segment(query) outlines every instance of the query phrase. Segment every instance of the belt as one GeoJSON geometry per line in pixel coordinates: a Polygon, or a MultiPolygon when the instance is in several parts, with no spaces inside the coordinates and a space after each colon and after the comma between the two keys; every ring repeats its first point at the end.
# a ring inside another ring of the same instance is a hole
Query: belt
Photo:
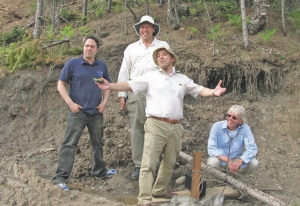
{"type": "Polygon", "coordinates": [[[173,124],[180,124],[181,122],[182,121],[173,119],[165,118],[157,117],[153,116],[151,116],[147,118],[152,118],[166,122],[173,124]]]}

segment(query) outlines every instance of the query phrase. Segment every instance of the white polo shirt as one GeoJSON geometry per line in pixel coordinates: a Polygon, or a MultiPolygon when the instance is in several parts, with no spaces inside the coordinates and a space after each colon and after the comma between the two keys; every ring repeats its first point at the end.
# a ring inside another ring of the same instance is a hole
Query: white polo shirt
{"type": "MultiPolygon", "coordinates": [[[[124,52],[124,56],[118,77],[118,82],[123,81],[135,80],[138,77],[148,72],[149,71],[156,71],[160,68],[154,63],[153,59],[152,54],[154,50],[162,46],[169,46],[167,42],[158,40],[155,37],[151,45],[147,48],[142,41],[142,39],[129,45],[125,50],[124,52]]],[[[122,96],[126,98],[126,92],[119,92],[118,97],[122,96]]]]}
{"type": "Polygon", "coordinates": [[[152,71],[147,73],[128,82],[133,92],[133,93],[146,92],[146,116],[148,117],[152,116],[179,120],[183,119],[183,101],[185,94],[189,94],[195,98],[198,99],[199,92],[205,87],[196,84],[190,79],[186,76],[180,73],[176,73],[173,67],[173,72],[169,75],[165,73],[161,68],[159,71],[152,71]]]}

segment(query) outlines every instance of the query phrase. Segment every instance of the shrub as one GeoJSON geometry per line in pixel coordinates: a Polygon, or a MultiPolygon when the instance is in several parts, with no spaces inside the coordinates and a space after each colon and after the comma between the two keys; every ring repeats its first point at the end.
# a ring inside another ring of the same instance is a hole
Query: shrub
{"type": "Polygon", "coordinates": [[[4,43],[8,45],[11,43],[21,41],[25,34],[25,31],[22,29],[15,27],[14,27],[12,31],[10,32],[12,33],[8,33],[4,34],[3,39],[4,43]]]}
{"type": "Polygon", "coordinates": [[[271,41],[271,37],[275,34],[277,29],[276,28],[271,30],[266,29],[265,32],[266,33],[260,32],[259,35],[262,39],[264,42],[271,41]]]}

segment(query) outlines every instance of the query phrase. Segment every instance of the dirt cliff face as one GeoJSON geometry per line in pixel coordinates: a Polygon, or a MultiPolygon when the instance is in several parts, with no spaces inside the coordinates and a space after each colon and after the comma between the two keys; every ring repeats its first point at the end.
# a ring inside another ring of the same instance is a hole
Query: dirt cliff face
{"type": "MultiPolygon", "coordinates": [[[[158,38],[163,39],[168,37],[168,42],[179,57],[179,63],[176,69],[190,77],[197,83],[213,89],[221,78],[228,92],[222,97],[201,98],[196,100],[189,96],[185,99],[183,124],[184,128],[183,145],[182,151],[192,156],[193,151],[202,151],[204,163],[208,157],[206,149],[209,130],[214,122],[224,119],[227,109],[234,104],[240,104],[246,108],[248,123],[252,129],[259,149],[257,157],[260,163],[258,170],[245,181],[259,189],[275,189],[282,188],[282,191],[263,190],[269,194],[286,202],[299,202],[299,156],[300,130],[298,125],[300,120],[299,101],[299,80],[300,74],[299,47],[294,43],[299,41],[299,37],[285,36],[277,32],[272,43],[262,44],[257,36],[251,36],[251,48],[247,51],[240,45],[242,33],[227,29],[222,39],[216,42],[218,51],[212,56],[211,43],[201,32],[191,40],[187,40],[188,32],[187,25],[207,30],[206,25],[199,16],[198,21],[193,21],[193,17],[186,19],[181,29],[176,31],[170,29],[167,24],[165,12],[154,13],[159,8],[155,5],[152,11],[162,28],[158,38]]],[[[66,122],[66,105],[55,88],[61,68],[57,67],[52,70],[46,67],[40,70],[30,70],[25,68],[0,79],[0,147],[0,204],[5,205],[114,205],[135,204],[138,191],[138,182],[130,179],[133,166],[131,158],[130,137],[130,128],[127,119],[118,114],[118,100],[116,92],[112,92],[104,116],[105,120],[104,155],[107,165],[118,169],[118,173],[111,179],[106,181],[96,180],[90,175],[91,167],[89,136],[87,130],[83,132],[77,151],[74,167],[69,181],[70,193],[66,193],[51,184],[51,180],[56,166],[59,147],[63,138],[66,122]]],[[[105,31],[109,32],[109,36],[101,39],[102,43],[98,57],[107,63],[113,81],[117,81],[117,76],[126,46],[138,39],[131,26],[127,37],[122,34],[123,15],[112,15],[91,22],[87,25],[94,28],[96,36],[105,31]]],[[[178,157],[170,187],[174,190],[183,188],[175,184],[175,180],[191,170],[191,163],[178,157]]],[[[269,19],[269,29],[281,25],[274,13],[269,19]]],[[[81,45],[82,36],[75,36],[70,45],[81,45]]],[[[204,173],[203,177],[211,180],[215,178],[204,173]]],[[[246,201],[261,205],[249,197],[246,201]]],[[[137,10],[137,15],[142,16],[144,12],[137,10]]],[[[129,20],[129,25],[134,25],[133,21],[129,20]]],[[[238,201],[239,205],[247,203],[238,201]]]]}

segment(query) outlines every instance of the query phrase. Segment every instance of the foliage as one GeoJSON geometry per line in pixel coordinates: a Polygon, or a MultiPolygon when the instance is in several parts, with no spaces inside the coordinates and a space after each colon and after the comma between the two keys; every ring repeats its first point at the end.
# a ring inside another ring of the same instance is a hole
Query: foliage
{"type": "Polygon", "coordinates": [[[271,37],[276,33],[277,28],[270,30],[266,29],[264,33],[262,32],[259,33],[259,35],[262,39],[264,42],[271,41],[271,37]]]}
{"type": "Polygon", "coordinates": [[[92,34],[93,32],[93,28],[92,27],[82,26],[78,28],[79,32],[80,35],[83,36],[88,36],[92,34]]]}
{"type": "Polygon", "coordinates": [[[213,10],[217,11],[215,12],[220,12],[225,14],[232,13],[234,9],[236,9],[238,6],[236,2],[237,1],[230,0],[232,1],[216,1],[212,4],[213,10]]]}
{"type": "MultiPolygon", "coordinates": [[[[47,49],[43,49],[42,44],[45,39],[48,40],[44,37],[39,39],[33,39],[33,37],[28,34],[28,38],[24,38],[20,41],[13,43],[6,47],[0,47],[0,54],[1,56],[0,65],[4,70],[13,72],[18,69],[26,68],[33,69],[37,68],[43,65],[49,64],[62,65],[62,58],[61,54],[66,51],[70,51],[68,42],[54,46],[50,47],[47,49]]],[[[77,48],[77,51],[72,51],[77,54],[80,53],[77,48]]]]}
{"type": "Polygon", "coordinates": [[[73,11],[68,9],[65,7],[63,7],[60,11],[60,15],[61,17],[69,22],[74,18],[76,17],[76,15],[73,11]]]}
{"type": "Polygon", "coordinates": [[[123,13],[124,7],[124,2],[122,0],[118,0],[114,2],[113,1],[112,8],[113,12],[117,14],[121,13],[122,11],[123,13]]]}
{"type": "MultiPolygon", "coordinates": [[[[241,30],[242,30],[242,15],[240,14],[241,15],[235,14],[236,15],[232,14],[227,14],[228,19],[231,24],[232,24],[234,28],[241,30]]],[[[250,22],[249,17],[246,17],[246,22],[248,23],[250,22]]]]}
{"type": "Polygon", "coordinates": [[[21,41],[25,34],[25,30],[21,29],[17,27],[14,27],[10,33],[7,33],[3,35],[3,42],[8,45],[9,44],[11,43],[21,41]]]}
{"type": "Polygon", "coordinates": [[[293,23],[291,24],[294,29],[296,30],[300,29],[300,10],[296,10],[294,11],[293,11],[288,14],[288,19],[293,23]]]}
{"type": "Polygon", "coordinates": [[[198,32],[198,30],[194,27],[186,27],[194,34],[198,32]]]}
{"type": "Polygon", "coordinates": [[[233,28],[240,29],[238,30],[242,29],[242,15],[235,14],[237,15],[231,14],[227,14],[228,19],[230,23],[235,27],[233,28]]]}
{"type": "Polygon", "coordinates": [[[75,32],[76,28],[72,28],[74,27],[70,24],[70,25],[64,27],[63,30],[60,31],[60,33],[66,37],[71,38],[73,37],[75,32]]]}
{"type": "MultiPolygon", "coordinates": [[[[36,13],[36,10],[37,6],[36,1],[34,2],[29,3],[31,2],[29,2],[26,4],[30,3],[30,10],[28,15],[31,15],[36,13]]],[[[28,8],[27,4],[26,7],[27,8],[28,8]]]]}
{"type": "Polygon", "coordinates": [[[164,41],[168,41],[169,39],[169,38],[167,34],[164,34],[163,39],[164,41]]]}
{"type": "Polygon", "coordinates": [[[206,38],[207,37],[211,40],[215,39],[220,35],[220,31],[221,25],[220,23],[215,26],[210,28],[210,29],[209,33],[206,34],[206,38]]]}
{"type": "Polygon", "coordinates": [[[66,50],[61,53],[64,55],[69,55],[76,56],[82,54],[82,47],[74,47],[76,48],[66,50]]]}
{"type": "Polygon", "coordinates": [[[189,11],[192,16],[196,16],[199,15],[199,11],[196,9],[198,8],[192,7],[188,9],[190,10],[189,11]]]}
{"type": "Polygon", "coordinates": [[[98,18],[100,18],[104,16],[104,7],[103,6],[99,7],[96,11],[96,15],[97,13],[98,18]]]}
{"type": "Polygon", "coordinates": [[[24,68],[31,68],[35,65],[42,62],[43,60],[43,52],[40,44],[38,40],[33,40],[35,41],[11,43],[9,47],[0,50],[1,57],[2,56],[4,56],[5,62],[4,61],[4,66],[5,66],[13,72],[17,69],[24,68]]]}

